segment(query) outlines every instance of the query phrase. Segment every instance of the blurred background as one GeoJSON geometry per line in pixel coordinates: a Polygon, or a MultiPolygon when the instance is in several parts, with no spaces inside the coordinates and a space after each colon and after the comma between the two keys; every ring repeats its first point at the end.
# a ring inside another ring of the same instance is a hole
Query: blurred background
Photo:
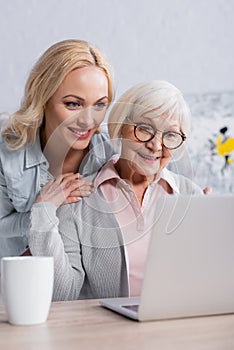
{"type": "Polygon", "coordinates": [[[19,106],[23,93],[25,81],[32,66],[37,59],[49,46],[58,41],[70,38],[85,39],[98,47],[105,52],[114,69],[117,97],[130,86],[141,81],[153,79],[165,79],[176,85],[185,93],[198,93],[234,90],[234,0],[93,0],[0,0],[0,111],[12,112],[19,106]]]}
{"type": "Polygon", "coordinates": [[[19,107],[28,75],[33,65],[42,53],[55,42],[68,38],[84,39],[95,45],[106,54],[113,67],[117,97],[135,83],[155,79],[165,79],[177,86],[186,96],[193,114],[193,128],[189,151],[189,157],[192,163],[192,171],[186,173],[186,165],[183,169],[186,175],[193,176],[201,186],[209,184],[217,191],[234,191],[234,173],[233,150],[230,151],[228,167],[224,168],[225,157],[217,151],[214,146],[222,128],[227,127],[227,132],[234,138],[234,0],[84,0],[0,0],[0,112],[12,113],[19,107]]]}

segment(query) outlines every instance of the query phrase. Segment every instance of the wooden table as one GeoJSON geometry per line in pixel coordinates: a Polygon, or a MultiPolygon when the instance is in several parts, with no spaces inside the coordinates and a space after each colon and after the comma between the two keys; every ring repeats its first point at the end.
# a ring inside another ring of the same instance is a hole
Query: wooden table
{"type": "Polygon", "coordinates": [[[164,321],[160,321],[140,323],[123,317],[99,306],[98,300],[88,300],[86,301],[60,302],[52,303],[48,320],[45,324],[30,326],[13,326],[7,323],[5,314],[2,304],[0,307],[0,349],[3,350],[79,350],[84,349],[88,350],[105,349],[111,350],[134,349],[159,350],[169,349],[178,350],[182,349],[189,350],[198,350],[202,349],[207,350],[230,350],[234,349],[234,315],[216,316],[164,321]]]}

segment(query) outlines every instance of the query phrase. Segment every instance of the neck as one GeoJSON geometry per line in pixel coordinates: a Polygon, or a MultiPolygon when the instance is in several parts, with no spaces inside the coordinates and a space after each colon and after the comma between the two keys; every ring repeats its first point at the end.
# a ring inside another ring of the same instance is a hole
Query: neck
{"type": "Polygon", "coordinates": [[[147,187],[154,181],[155,177],[155,175],[149,176],[148,177],[144,175],[137,173],[131,165],[128,160],[121,158],[116,162],[115,167],[118,173],[121,178],[126,180],[133,184],[133,185],[137,185],[141,184],[146,186],[147,187]]]}
{"type": "Polygon", "coordinates": [[[120,158],[116,164],[115,163],[115,167],[119,175],[122,179],[126,180],[130,183],[135,194],[141,206],[142,204],[143,198],[146,190],[149,185],[154,181],[155,177],[156,176],[150,176],[148,177],[140,174],[135,171],[131,166],[127,160],[120,158]]]}
{"type": "Polygon", "coordinates": [[[88,150],[87,148],[83,150],[73,150],[71,149],[66,156],[64,160],[62,168],[62,174],[71,172],[74,173],[79,172],[79,169],[83,159],[88,152],[88,150]]]}
{"type": "Polygon", "coordinates": [[[49,163],[49,170],[52,175],[56,177],[61,174],[68,173],[70,172],[75,173],[79,171],[79,168],[84,157],[88,153],[88,149],[80,150],[70,149],[63,144],[52,138],[50,138],[50,142],[46,142],[46,136],[44,131],[41,131],[40,137],[42,150],[45,156],[49,163]]]}

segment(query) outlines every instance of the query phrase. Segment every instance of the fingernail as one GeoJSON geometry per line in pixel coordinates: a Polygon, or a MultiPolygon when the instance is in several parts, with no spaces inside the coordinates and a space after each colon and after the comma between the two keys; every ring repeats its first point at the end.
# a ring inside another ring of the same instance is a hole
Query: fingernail
{"type": "Polygon", "coordinates": [[[79,201],[83,198],[81,197],[76,197],[76,200],[79,201]]]}

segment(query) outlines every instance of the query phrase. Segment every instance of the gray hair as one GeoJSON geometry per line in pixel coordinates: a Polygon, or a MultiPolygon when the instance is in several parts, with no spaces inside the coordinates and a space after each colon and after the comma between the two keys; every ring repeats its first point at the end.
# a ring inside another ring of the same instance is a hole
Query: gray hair
{"type": "MultiPolygon", "coordinates": [[[[141,83],[131,88],[124,93],[113,106],[108,117],[108,128],[110,136],[115,144],[120,135],[122,125],[128,122],[126,120],[131,120],[153,110],[156,110],[158,116],[162,116],[168,119],[176,116],[179,120],[181,133],[182,131],[187,137],[190,131],[191,112],[180,90],[170,83],[162,80],[156,80],[149,82],[141,83]]],[[[185,147],[185,145],[180,148],[181,152],[185,147]]]]}

